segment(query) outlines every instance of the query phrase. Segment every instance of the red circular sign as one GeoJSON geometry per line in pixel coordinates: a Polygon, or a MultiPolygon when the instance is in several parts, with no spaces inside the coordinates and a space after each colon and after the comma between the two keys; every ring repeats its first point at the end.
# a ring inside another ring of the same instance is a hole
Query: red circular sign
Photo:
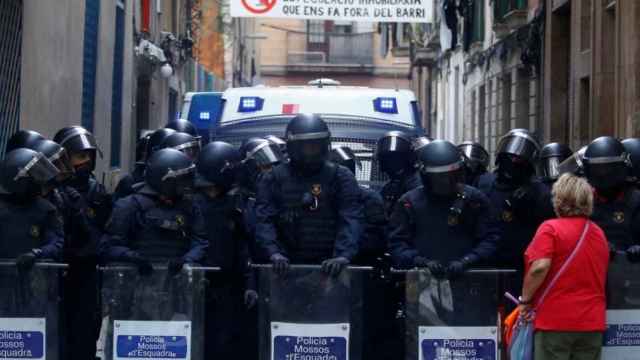
{"type": "Polygon", "coordinates": [[[263,14],[268,12],[273,9],[276,4],[277,0],[242,0],[243,6],[250,12],[254,14],[263,14]],[[248,4],[251,2],[253,4],[248,4]]]}

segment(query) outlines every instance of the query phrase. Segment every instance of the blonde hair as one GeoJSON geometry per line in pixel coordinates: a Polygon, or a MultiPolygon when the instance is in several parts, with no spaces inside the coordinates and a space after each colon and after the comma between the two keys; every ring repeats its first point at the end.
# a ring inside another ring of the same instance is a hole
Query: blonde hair
{"type": "Polygon", "coordinates": [[[558,217],[575,217],[577,216],[590,217],[593,211],[593,191],[589,183],[584,179],[568,173],[561,176],[554,185],[552,190],[554,211],[558,217]]]}

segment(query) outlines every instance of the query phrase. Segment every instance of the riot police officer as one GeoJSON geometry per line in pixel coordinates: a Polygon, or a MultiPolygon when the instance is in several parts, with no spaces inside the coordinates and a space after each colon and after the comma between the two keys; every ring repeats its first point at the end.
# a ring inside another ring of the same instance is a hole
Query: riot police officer
{"type": "Polygon", "coordinates": [[[387,175],[390,179],[383,187],[380,192],[384,202],[386,216],[390,216],[394,206],[398,199],[405,193],[420,186],[420,180],[418,175],[415,170],[415,155],[411,138],[405,133],[398,131],[392,131],[387,133],[378,140],[376,148],[376,158],[383,173],[387,175]]]}
{"type": "Polygon", "coordinates": [[[328,157],[330,149],[330,133],[327,125],[320,116],[313,114],[299,114],[291,120],[286,129],[287,148],[291,162],[276,166],[272,172],[264,174],[258,186],[256,209],[257,222],[256,231],[257,242],[264,250],[278,273],[284,273],[287,269],[289,262],[318,264],[322,263],[324,272],[337,276],[358,252],[358,241],[361,235],[362,207],[359,200],[360,191],[354,175],[347,169],[329,162],[328,157]]]}
{"type": "Polygon", "coordinates": [[[242,334],[247,316],[246,306],[250,308],[256,305],[257,296],[255,280],[249,264],[248,240],[243,215],[243,201],[233,190],[234,180],[240,165],[240,154],[232,145],[222,142],[212,142],[203,148],[197,166],[196,186],[199,192],[194,196],[194,205],[206,220],[207,239],[209,243],[206,262],[211,266],[220,267],[221,272],[210,276],[209,293],[207,297],[206,346],[206,358],[230,358],[237,357],[246,358],[242,354],[249,349],[242,334]]]}
{"type": "Polygon", "coordinates": [[[10,152],[0,164],[0,230],[2,234],[0,238],[0,258],[15,259],[19,269],[24,271],[30,269],[38,259],[44,259],[61,260],[64,241],[64,236],[62,220],[55,207],[41,196],[42,188],[56,177],[58,170],[43,154],[24,148],[19,148],[10,152]]]}
{"type": "Polygon", "coordinates": [[[134,191],[133,188],[135,184],[140,183],[144,181],[144,173],[146,166],[146,162],[148,157],[147,154],[151,134],[146,134],[138,139],[136,146],[136,160],[133,171],[129,174],[126,175],[121,178],[117,185],[113,195],[114,202],[121,198],[131,195],[134,191]]]}
{"type": "Polygon", "coordinates": [[[263,259],[267,256],[262,252],[255,239],[256,217],[255,209],[257,184],[263,173],[270,172],[275,166],[286,161],[278,146],[263,138],[250,138],[241,146],[240,151],[242,157],[243,157],[241,165],[238,171],[238,187],[236,190],[241,196],[244,202],[243,209],[245,224],[249,238],[249,248],[252,259],[263,259]]]}
{"type": "Polygon", "coordinates": [[[481,144],[469,141],[461,143],[458,147],[463,156],[465,168],[465,181],[467,185],[476,186],[479,178],[483,175],[487,173],[490,158],[488,153],[481,144]]]}
{"type": "Polygon", "coordinates": [[[559,143],[551,143],[544,146],[540,152],[539,159],[540,157],[540,177],[543,182],[551,186],[560,176],[560,170],[559,168],[560,164],[571,156],[573,152],[567,145],[559,143]]]}
{"type": "Polygon", "coordinates": [[[637,189],[640,189],[640,138],[629,138],[622,141],[624,147],[626,152],[629,156],[629,159],[631,164],[631,168],[629,180],[629,183],[637,189]]]}
{"type": "Polygon", "coordinates": [[[492,257],[495,252],[500,233],[494,217],[490,201],[484,194],[475,188],[464,184],[464,162],[456,146],[447,141],[436,140],[422,149],[418,156],[418,163],[421,179],[424,185],[403,195],[396,206],[389,223],[389,235],[390,249],[396,266],[407,268],[416,266],[428,268],[437,277],[449,276],[455,278],[471,267],[492,257]]]}
{"type": "Polygon", "coordinates": [[[5,153],[8,153],[18,148],[23,148],[40,140],[46,139],[39,133],[35,131],[31,130],[19,130],[10,137],[8,141],[5,149],[5,153]]]}
{"type": "MultiPolygon", "coordinates": [[[[363,206],[363,212],[364,216],[362,236],[359,243],[359,252],[355,263],[365,265],[372,265],[382,256],[386,250],[386,239],[384,233],[384,229],[386,225],[386,218],[384,212],[384,203],[379,193],[369,188],[360,186],[360,200],[363,206]]],[[[331,161],[347,168],[355,175],[357,163],[357,159],[354,153],[349,147],[344,146],[340,146],[332,149],[330,156],[331,161]]]]}
{"type": "Polygon", "coordinates": [[[160,148],[170,148],[178,150],[186,154],[191,160],[195,162],[198,160],[198,156],[200,152],[201,147],[199,138],[197,138],[187,133],[177,132],[170,135],[164,140],[160,146],[160,148]]]}
{"type": "Polygon", "coordinates": [[[593,220],[602,228],[609,242],[612,252],[619,251],[626,251],[630,261],[640,261],[640,192],[627,184],[628,176],[630,172],[630,165],[629,156],[621,142],[613,137],[606,136],[595,139],[586,149],[583,160],[585,174],[589,182],[595,189],[593,220]]]}
{"type": "Polygon", "coordinates": [[[512,268],[520,270],[523,268],[522,257],[527,246],[535,234],[539,225],[547,219],[554,217],[549,188],[535,177],[535,164],[539,150],[539,145],[526,129],[514,129],[500,139],[497,148],[496,171],[481,176],[478,182],[478,188],[488,196],[499,219],[503,231],[496,254],[495,265],[504,268],[512,268]]]}
{"type": "Polygon", "coordinates": [[[69,192],[68,204],[74,204],[73,208],[78,209],[78,216],[73,216],[64,224],[67,230],[64,256],[70,267],[65,278],[64,287],[67,322],[70,343],[66,345],[68,352],[65,357],[71,359],[85,359],[95,356],[95,344],[99,328],[99,313],[96,287],[98,276],[96,268],[97,262],[97,246],[104,232],[104,226],[111,213],[112,206],[111,197],[103,186],[95,179],[94,172],[99,151],[95,138],[89,131],[79,126],[69,126],[58,131],[53,140],[64,148],[68,154],[75,175],[63,184],[76,191],[69,192]]]}
{"type": "Polygon", "coordinates": [[[105,260],[128,262],[137,265],[141,275],[147,275],[153,270],[152,262],[167,262],[170,273],[177,274],[188,263],[201,263],[205,258],[207,247],[206,235],[202,216],[194,210],[190,203],[184,200],[184,195],[193,188],[195,165],[186,155],[176,149],[162,149],[155,152],[148,161],[144,184],[136,193],[116,202],[113,214],[108,224],[101,245],[101,252],[105,260]]]}

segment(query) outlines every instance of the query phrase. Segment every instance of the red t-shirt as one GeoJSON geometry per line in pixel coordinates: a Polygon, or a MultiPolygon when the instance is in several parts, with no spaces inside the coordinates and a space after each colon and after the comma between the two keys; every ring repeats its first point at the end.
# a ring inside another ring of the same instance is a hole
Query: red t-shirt
{"type": "MultiPolygon", "coordinates": [[[[542,304],[538,307],[534,327],[539,330],[556,331],[602,331],[606,328],[605,323],[606,311],[605,288],[609,259],[609,248],[603,230],[592,221],[584,241],[571,263],[560,276],[545,298],[542,304]]],[[[545,258],[550,258],[552,263],[545,280],[535,295],[533,301],[534,306],[550,282],[558,272],[577,244],[585,225],[585,218],[574,217],[554,219],[544,222],[538,229],[534,238],[525,253],[525,268],[527,272],[534,261],[545,258]]]]}

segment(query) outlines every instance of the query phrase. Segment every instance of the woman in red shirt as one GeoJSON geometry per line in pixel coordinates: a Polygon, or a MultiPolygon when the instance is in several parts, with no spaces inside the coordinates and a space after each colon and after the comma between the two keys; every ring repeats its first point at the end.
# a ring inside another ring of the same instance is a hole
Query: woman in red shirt
{"type": "Polygon", "coordinates": [[[606,238],[602,230],[588,219],[593,209],[593,192],[586,180],[566,173],[556,183],[553,188],[553,205],[558,218],[544,222],[538,229],[534,238],[525,253],[525,275],[520,305],[521,314],[535,308],[535,339],[534,352],[536,360],[600,359],[603,332],[606,328],[605,321],[606,308],[605,285],[609,259],[609,250],[606,238]],[[552,286],[548,287],[575,249],[575,254],[552,286]],[[578,243],[588,222],[588,226],[583,242],[578,243]],[[538,301],[546,290],[546,295],[541,303],[538,301]]]}

